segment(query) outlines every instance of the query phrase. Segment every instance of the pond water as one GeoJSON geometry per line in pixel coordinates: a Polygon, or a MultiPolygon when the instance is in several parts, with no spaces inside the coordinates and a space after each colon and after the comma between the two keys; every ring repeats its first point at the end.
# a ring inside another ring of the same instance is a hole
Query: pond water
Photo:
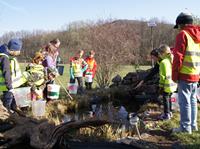
{"type": "Polygon", "coordinates": [[[63,122],[68,122],[72,120],[85,120],[93,118],[94,119],[101,119],[105,120],[125,123],[129,121],[128,120],[130,114],[134,115],[135,112],[128,112],[126,108],[123,106],[114,107],[112,103],[111,102],[107,104],[91,104],[90,109],[83,111],[79,111],[76,113],[72,113],[66,114],[63,118],[63,122]]]}
{"type": "Polygon", "coordinates": [[[67,114],[64,116],[62,121],[63,123],[73,121],[78,121],[94,119],[101,120],[106,120],[120,126],[122,130],[126,130],[133,126],[134,124],[134,126],[138,124],[139,119],[136,112],[128,112],[124,106],[117,106],[119,107],[113,106],[112,102],[107,103],[109,104],[91,104],[90,109],[85,111],[81,111],[76,113],[71,113],[67,114]]]}

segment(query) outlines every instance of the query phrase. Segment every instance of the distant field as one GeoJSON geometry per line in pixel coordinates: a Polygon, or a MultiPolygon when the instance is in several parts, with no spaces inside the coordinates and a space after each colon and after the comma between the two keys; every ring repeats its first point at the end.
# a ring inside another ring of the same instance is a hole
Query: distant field
{"type": "MultiPolygon", "coordinates": [[[[130,65],[126,65],[124,66],[120,66],[119,70],[112,75],[114,76],[118,74],[122,77],[123,77],[129,72],[135,72],[135,70],[134,66],[130,65]]],[[[67,84],[69,81],[69,64],[65,64],[64,67],[64,73],[63,75],[58,77],[58,79],[62,82],[64,86],[67,86],[67,84]]],[[[21,70],[24,71],[26,66],[28,65],[24,63],[20,63],[21,70]]],[[[145,70],[149,69],[151,67],[149,66],[140,66],[140,69],[145,70]]],[[[96,82],[94,82],[94,86],[96,86],[96,82]]]]}

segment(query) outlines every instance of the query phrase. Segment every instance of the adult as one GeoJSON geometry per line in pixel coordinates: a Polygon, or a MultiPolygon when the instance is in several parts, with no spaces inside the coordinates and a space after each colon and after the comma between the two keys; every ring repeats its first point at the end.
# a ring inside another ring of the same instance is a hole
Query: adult
{"type": "Polygon", "coordinates": [[[178,83],[178,95],[180,111],[180,125],[178,128],[174,128],[172,132],[186,132],[190,134],[194,131],[198,131],[197,118],[197,97],[196,99],[197,91],[197,84],[199,80],[200,66],[200,27],[198,26],[193,25],[193,18],[191,14],[187,13],[181,12],[176,19],[176,24],[174,28],[179,30],[179,32],[176,37],[176,39],[174,51],[174,56],[172,70],[172,77],[173,81],[178,83]]]}

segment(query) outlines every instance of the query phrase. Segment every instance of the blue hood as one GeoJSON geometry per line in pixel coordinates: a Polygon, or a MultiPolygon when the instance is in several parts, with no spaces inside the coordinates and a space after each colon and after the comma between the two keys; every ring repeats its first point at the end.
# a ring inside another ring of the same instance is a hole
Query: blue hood
{"type": "Polygon", "coordinates": [[[8,48],[6,44],[4,44],[0,46],[0,53],[5,53],[3,54],[9,55],[8,51],[7,53],[7,48],[8,48]]]}

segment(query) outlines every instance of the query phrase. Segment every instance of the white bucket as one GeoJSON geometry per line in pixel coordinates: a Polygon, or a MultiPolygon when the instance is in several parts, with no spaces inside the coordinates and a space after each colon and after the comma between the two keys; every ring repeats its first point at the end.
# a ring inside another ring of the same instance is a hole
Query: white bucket
{"type": "Polygon", "coordinates": [[[178,93],[173,93],[171,97],[172,109],[176,111],[180,110],[179,109],[178,97],[178,93]]]}
{"type": "Polygon", "coordinates": [[[68,89],[70,94],[77,94],[78,86],[76,83],[68,83],[68,89]]]}
{"type": "Polygon", "coordinates": [[[47,89],[47,97],[51,99],[58,99],[59,98],[60,86],[55,84],[48,84],[47,89]]]}
{"type": "Polygon", "coordinates": [[[85,82],[90,83],[93,81],[92,75],[85,75],[85,82]]]}
{"type": "Polygon", "coordinates": [[[32,111],[33,115],[37,117],[38,116],[44,116],[45,114],[46,101],[42,100],[38,100],[36,101],[32,101],[32,111]]]}
{"type": "Polygon", "coordinates": [[[22,107],[26,107],[31,105],[31,94],[30,87],[21,87],[23,88],[18,88],[14,89],[13,94],[15,98],[17,106],[22,107]]]}

